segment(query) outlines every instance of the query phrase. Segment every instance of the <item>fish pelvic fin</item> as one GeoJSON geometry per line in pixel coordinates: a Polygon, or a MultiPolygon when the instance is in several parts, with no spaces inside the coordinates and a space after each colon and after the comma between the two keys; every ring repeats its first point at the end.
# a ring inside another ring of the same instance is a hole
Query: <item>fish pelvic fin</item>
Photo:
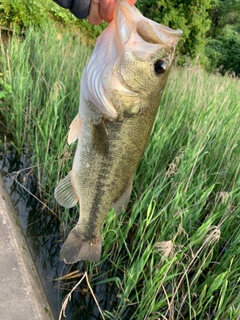
{"type": "Polygon", "coordinates": [[[73,228],[70,232],[61,249],[60,254],[60,260],[63,260],[67,264],[72,264],[77,262],[81,260],[86,260],[96,262],[100,260],[101,255],[102,241],[101,237],[97,238],[89,239],[85,238],[81,233],[80,226],[78,225],[73,228]]]}
{"type": "Polygon", "coordinates": [[[68,137],[68,143],[69,145],[76,141],[79,137],[80,136],[81,124],[81,119],[79,114],[77,114],[77,115],[71,123],[69,128],[68,137]]]}
{"type": "Polygon", "coordinates": [[[75,206],[79,200],[74,189],[72,184],[72,180],[71,175],[72,175],[72,171],[70,171],[68,175],[63,179],[60,181],[55,190],[54,194],[57,201],[60,205],[66,208],[71,208],[75,206]]]}

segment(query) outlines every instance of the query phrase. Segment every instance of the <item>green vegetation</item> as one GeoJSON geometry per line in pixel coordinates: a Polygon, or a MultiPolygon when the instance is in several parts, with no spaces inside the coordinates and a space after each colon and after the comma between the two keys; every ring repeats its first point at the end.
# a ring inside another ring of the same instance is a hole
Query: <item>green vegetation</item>
{"type": "MultiPolygon", "coordinates": [[[[89,263],[85,264],[92,285],[106,281],[118,287],[118,295],[121,300],[119,306],[113,310],[103,310],[106,319],[124,319],[125,310],[132,310],[131,319],[192,319],[237,320],[239,316],[240,293],[239,267],[240,263],[240,205],[240,166],[239,162],[240,146],[240,115],[239,111],[240,97],[240,82],[234,79],[206,74],[196,67],[187,69],[173,69],[161,103],[156,123],[149,144],[137,171],[131,200],[128,211],[117,217],[112,211],[107,216],[103,230],[103,252],[101,261],[97,264],[89,263]],[[100,268],[106,261],[108,268],[100,268]]],[[[71,169],[73,152],[67,145],[67,133],[69,124],[75,116],[78,109],[80,76],[89,51],[78,39],[67,34],[62,35],[55,30],[40,31],[30,28],[22,39],[14,35],[6,44],[1,43],[1,58],[0,63],[1,85],[5,93],[1,100],[0,111],[8,130],[12,132],[14,143],[19,152],[30,152],[32,164],[42,190],[42,198],[52,205],[54,188],[58,180],[71,169]]],[[[59,212],[60,218],[64,222],[67,211],[59,212]]]]}
{"type": "Polygon", "coordinates": [[[196,1],[192,0],[188,1],[170,0],[153,0],[149,1],[143,0],[138,0],[138,8],[148,17],[153,20],[170,27],[174,29],[183,29],[183,35],[178,46],[178,49],[181,55],[186,55],[192,58],[197,58],[195,57],[202,53],[204,44],[205,36],[210,27],[211,23],[208,12],[214,2],[213,0],[202,0],[196,1]]]}
{"type": "Polygon", "coordinates": [[[29,1],[15,0],[1,0],[0,5],[0,27],[9,28],[23,32],[30,26],[35,26],[39,28],[47,28],[51,25],[55,25],[61,31],[71,30],[72,35],[78,36],[85,40],[88,44],[93,44],[96,38],[106,26],[106,22],[98,26],[93,26],[89,24],[87,20],[80,20],[73,16],[69,11],[62,8],[51,0],[33,0],[29,1]]]}
{"type": "Polygon", "coordinates": [[[31,150],[34,155],[32,159],[34,165],[38,167],[37,177],[44,192],[49,192],[49,195],[53,196],[54,186],[50,181],[58,180],[63,164],[70,155],[66,143],[66,134],[74,113],[77,113],[79,101],[79,86],[82,71],[91,50],[82,45],[79,39],[67,33],[61,34],[55,29],[48,31],[38,31],[30,27],[21,41],[16,34],[5,45],[1,42],[0,74],[4,75],[2,83],[4,98],[1,104],[1,112],[8,131],[14,133],[14,143],[20,154],[31,150]]]}
{"type": "Polygon", "coordinates": [[[210,11],[210,15],[212,22],[212,24],[208,34],[210,38],[207,46],[205,52],[210,62],[210,63],[207,67],[208,71],[212,71],[217,68],[218,68],[222,75],[226,73],[226,72],[231,73],[234,75],[240,76],[240,54],[239,56],[240,48],[240,0],[220,0],[214,8],[210,11]]]}
{"type": "Polygon", "coordinates": [[[223,34],[218,36],[217,38],[209,42],[205,50],[205,52],[209,59],[209,62],[207,67],[208,71],[212,72],[215,70],[223,75],[226,73],[232,74],[233,78],[240,75],[240,54],[239,56],[240,48],[240,32],[235,31],[232,27],[226,26],[223,31],[223,34]]]}

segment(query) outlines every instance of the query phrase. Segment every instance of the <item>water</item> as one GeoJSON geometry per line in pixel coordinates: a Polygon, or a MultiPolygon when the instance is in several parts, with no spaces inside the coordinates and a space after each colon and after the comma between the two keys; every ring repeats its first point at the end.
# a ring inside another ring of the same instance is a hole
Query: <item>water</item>
{"type": "MultiPolygon", "coordinates": [[[[52,281],[74,270],[79,270],[83,275],[88,265],[87,262],[81,262],[72,266],[66,265],[61,261],[59,261],[59,253],[63,237],[60,232],[61,229],[58,217],[47,208],[42,205],[37,198],[39,198],[39,189],[28,160],[26,156],[19,156],[11,147],[9,151],[4,150],[0,151],[0,169],[7,188],[11,198],[24,233],[31,253],[55,319],[58,319],[63,299],[70,291],[81,277],[77,279],[60,281],[52,281]]],[[[66,319],[77,320],[85,320],[102,319],[101,315],[97,306],[84,279],[80,286],[78,286],[66,308],[66,319]]],[[[101,309],[112,311],[119,305],[118,288],[106,283],[92,286],[101,309]]],[[[100,268],[102,269],[97,271],[102,274],[101,279],[107,278],[107,263],[100,268]]],[[[128,312],[120,319],[130,319],[130,315],[128,312]]]]}

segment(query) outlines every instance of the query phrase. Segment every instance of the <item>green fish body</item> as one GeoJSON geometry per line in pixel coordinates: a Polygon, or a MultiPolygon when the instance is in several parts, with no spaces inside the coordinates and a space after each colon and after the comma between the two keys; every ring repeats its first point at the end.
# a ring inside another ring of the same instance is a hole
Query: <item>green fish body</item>
{"type": "Polygon", "coordinates": [[[130,198],[135,171],[146,147],[158,109],[161,96],[166,83],[174,55],[175,47],[181,35],[181,30],[176,31],[156,23],[143,17],[137,9],[128,5],[126,1],[119,0],[116,4],[114,19],[97,40],[97,43],[82,76],[79,113],[71,124],[68,139],[69,144],[78,139],[78,144],[74,159],[72,170],[56,187],[55,196],[59,204],[67,208],[74,207],[79,201],[80,207],[80,215],[78,223],[70,232],[61,250],[60,258],[67,263],[74,263],[80,260],[88,260],[96,262],[100,260],[102,243],[101,229],[106,215],[112,207],[118,214],[125,210],[130,198]]]}

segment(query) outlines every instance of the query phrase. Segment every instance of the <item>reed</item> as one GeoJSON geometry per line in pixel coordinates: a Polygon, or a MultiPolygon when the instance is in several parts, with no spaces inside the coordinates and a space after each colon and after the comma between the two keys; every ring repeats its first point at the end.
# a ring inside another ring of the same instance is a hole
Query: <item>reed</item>
{"type": "Polygon", "coordinates": [[[7,126],[7,130],[12,133],[13,143],[20,153],[30,151],[33,165],[38,165],[37,178],[42,189],[52,198],[54,186],[52,182],[58,180],[64,168],[64,164],[71,155],[71,150],[66,143],[66,137],[69,125],[78,110],[79,92],[79,85],[82,71],[90,51],[86,46],[81,44],[81,35],[77,38],[68,34],[62,34],[52,27],[44,32],[30,27],[22,39],[15,35],[5,44],[1,43],[2,54],[1,63],[2,74],[8,74],[4,81],[11,87],[11,91],[6,102],[2,104],[1,112],[7,126]]]}

